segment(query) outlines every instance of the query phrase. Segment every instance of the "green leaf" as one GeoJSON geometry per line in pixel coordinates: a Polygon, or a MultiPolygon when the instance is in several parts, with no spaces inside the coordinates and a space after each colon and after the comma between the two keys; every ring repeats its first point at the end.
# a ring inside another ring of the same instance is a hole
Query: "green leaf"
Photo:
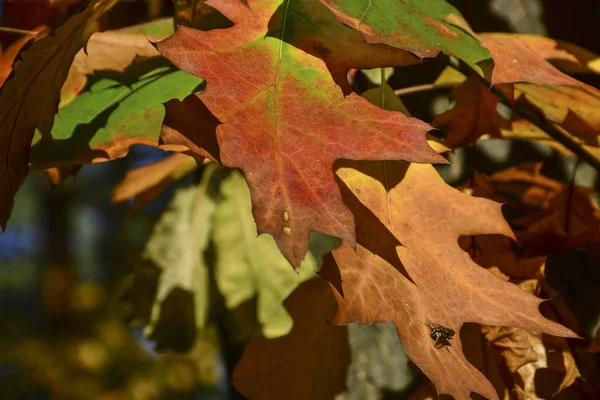
{"type": "Polygon", "coordinates": [[[372,104],[376,105],[384,109],[398,111],[410,117],[410,113],[401,100],[394,92],[394,91],[386,82],[384,84],[375,88],[369,89],[362,93],[361,96],[368,100],[372,104]]]}
{"type": "Polygon", "coordinates": [[[136,25],[120,29],[121,32],[130,33],[139,33],[151,36],[161,36],[166,37],[174,33],[175,29],[173,18],[165,18],[156,20],[146,23],[136,25]]]}
{"type": "MultiPolygon", "coordinates": [[[[376,68],[372,69],[366,69],[360,70],[370,82],[376,85],[381,85],[382,81],[382,68],[376,68]]],[[[383,77],[385,80],[387,82],[394,72],[394,68],[390,67],[385,67],[387,68],[383,68],[383,77]]]]}
{"type": "Polygon", "coordinates": [[[157,58],[133,65],[126,73],[115,73],[113,77],[103,77],[101,73],[91,76],[99,79],[90,86],[89,90],[79,96],[60,111],[56,117],[51,132],[55,142],[49,143],[42,141],[32,147],[31,162],[35,165],[51,165],[63,163],[83,163],[105,161],[125,156],[132,144],[142,144],[158,146],[158,141],[165,113],[163,103],[176,98],[181,100],[196,90],[203,80],[173,67],[165,60],[157,58]]]}
{"type": "Polygon", "coordinates": [[[200,185],[179,189],[156,225],[142,255],[142,260],[151,263],[161,271],[151,312],[149,324],[146,329],[146,334],[157,342],[157,348],[172,348],[184,350],[192,345],[196,331],[206,326],[209,307],[209,273],[204,257],[204,252],[208,246],[210,238],[211,219],[216,205],[209,192],[215,188],[222,176],[222,171],[213,163],[205,168],[200,185]]]}
{"type": "Polygon", "coordinates": [[[314,270],[318,268],[316,259],[309,251],[296,274],[280,251],[272,235],[264,234],[257,237],[257,230],[252,213],[249,187],[241,173],[234,171],[222,184],[221,189],[222,199],[215,210],[213,224],[213,238],[216,254],[215,277],[219,291],[223,294],[227,308],[232,309],[257,296],[257,313],[264,337],[273,338],[288,334],[291,330],[293,322],[282,303],[292,291],[301,283],[316,276],[314,270]]]}
{"type": "Polygon", "coordinates": [[[410,52],[421,58],[435,57],[440,51],[463,60],[482,76],[489,74],[492,71],[482,69],[481,62],[491,58],[489,51],[470,33],[470,29],[458,11],[445,0],[319,0],[335,14],[338,20],[357,31],[361,32],[368,41],[374,43],[384,43],[410,52]]]}

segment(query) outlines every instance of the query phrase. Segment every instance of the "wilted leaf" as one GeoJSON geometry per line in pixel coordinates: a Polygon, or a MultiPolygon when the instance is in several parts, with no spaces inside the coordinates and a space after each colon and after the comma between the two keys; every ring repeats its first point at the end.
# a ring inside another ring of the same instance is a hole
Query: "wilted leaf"
{"type": "Polygon", "coordinates": [[[197,90],[202,80],[183,71],[174,69],[166,60],[157,59],[132,65],[133,74],[122,73],[100,79],[68,105],[59,111],[52,128],[53,144],[41,140],[32,147],[31,162],[38,167],[64,164],[101,162],[123,157],[127,154],[131,145],[140,144],[159,146],[159,136],[165,114],[163,103],[175,98],[181,99],[197,90]],[[134,71],[138,66],[141,71],[134,71]]]}
{"type": "MultiPolygon", "coordinates": [[[[562,390],[572,385],[580,375],[574,359],[564,338],[550,337],[540,333],[517,328],[497,327],[483,327],[482,330],[485,334],[487,340],[500,350],[509,371],[515,375],[513,379],[514,385],[518,388],[514,391],[525,396],[519,396],[529,399],[542,399],[551,398],[562,390]]],[[[535,293],[538,280],[528,280],[520,283],[520,287],[530,293],[535,293]]]]}
{"type": "Polygon", "coordinates": [[[253,297],[257,297],[257,316],[262,328],[262,332],[266,338],[274,338],[288,334],[292,328],[292,320],[283,307],[283,302],[300,283],[316,276],[314,272],[317,268],[317,262],[310,252],[306,256],[297,274],[290,268],[289,263],[281,254],[272,236],[264,234],[257,237],[255,224],[252,216],[250,192],[242,175],[235,170],[221,185],[221,198],[214,213],[213,226],[213,241],[216,253],[215,268],[215,279],[220,292],[224,297],[226,306],[231,310],[253,297]]]}
{"type": "Polygon", "coordinates": [[[197,168],[197,163],[193,158],[183,154],[176,153],[154,163],[130,170],[126,174],[122,181],[114,188],[111,199],[112,202],[120,202],[135,197],[132,207],[132,211],[138,210],[141,207],[157,198],[164,190],[168,185],[182,178],[197,168]]]}
{"type": "Polygon", "coordinates": [[[118,0],[108,0],[102,1],[92,0],[84,10],[73,16],[52,35],[46,36],[35,42],[22,51],[13,65],[13,72],[5,82],[0,92],[0,151],[2,158],[0,165],[0,190],[3,194],[0,204],[0,227],[5,228],[13,206],[13,198],[28,172],[28,162],[30,145],[36,128],[40,129],[45,138],[49,138],[54,116],[60,100],[60,91],[69,71],[72,59],[94,31],[98,29],[97,19],[115,4],[118,0]]]}
{"type": "Polygon", "coordinates": [[[461,27],[449,22],[448,18],[461,13],[444,0],[425,1],[413,0],[404,0],[393,2],[382,0],[321,0],[335,15],[339,21],[362,33],[369,43],[383,43],[409,51],[421,58],[435,57],[440,51],[459,58],[466,62],[482,76],[487,72],[478,64],[490,58],[489,52],[481,45],[479,41],[461,27]]]}
{"type": "Polygon", "coordinates": [[[287,399],[294,400],[317,399],[322,400],[332,399],[345,388],[346,372],[350,361],[346,327],[333,327],[326,322],[335,311],[336,304],[329,285],[321,279],[312,279],[301,284],[285,301],[285,307],[294,320],[293,330],[286,336],[274,339],[252,341],[246,348],[233,373],[233,384],[240,393],[250,400],[274,400],[287,399]]]}
{"type": "Polygon", "coordinates": [[[286,43],[294,23],[302,20],[302,15],[293,14],[287,5],[296,3],[277,0],[251,0],[247,6],[236,0],[226,0],[214,5],[235,23],[234,27],[204,32],[182,27],[172,36],[157,45],[160,52],[181,68],[207,80],[207,89],[198,97],[222,124],[216,129],[223,165],[243,169],[252,194],[253,210],[259,233],[272,233],[285,257],[297,268],[307,252],[309,233],[313,230],[354,242],[354,223],[352,215],[343,203],[331,170],[332,163],[338,158],[359,159],[403,159],[422,162],[444,161],[425,144],[425,132],[431,128],[421,121],[377,108],[355,94],[345,97],[328,72],[324,62],[286,43]],[[225,70],[214,65],[236,66],[235,70],[225,70]],[[274,30],[281,33],[278,37],[264,35],[274,30]],[[239,68],[250,64],[253,68],[239,68]]]}
{"type": "Polygon", "coordinates": [[[382,163],[362,163],[359,171],[344,166],[336,172],[349,189],[348,196],[354,195],[361,203],[351,207],[357,218],[357,242],[369,248],[358,246],[355,252],[348,245],[334,251],[338,269],[325,265],[321,271],[337,290],[335,295],[341,306],[334,323],[360,322],[364,324],[391,321],[395,323],[408,355],[436,385],[439,393],[449,393],[459,398],[468,397],[471,390],[495,399],[495,392],[487,382],[462,356],[460,341],[454,340],[450,352],[434,348],[426,323],[428,319],[459,332],[463,322],[476,322],[492,325],[514,326],[538,330],[561,336],[575,336],[571,331],[544,318],[538,310],[541,300],[498,278],[473,263],[457,243],[459,236],[496,233],[511,236],[512,232],[502,217],[499,204],[483,199],[466,196],[445,184],[431,166],[385,162],[385,172],[382,163]],[[398,244],[396,259],[390,254],[395,241],[383,238],[381,231],[386,228],[393,233],[398,244]]]}
{"type": "MultiPolygon", "coordinates": [[[[159,273],[158,282],[148,326],[146,332],[150,338],[157,341],[157,350],[173,349],[183,352],[192,346],[197,330],[205,325],[209,308],[208,272],[203,255],[210,239],[211,220],[215,207],[214,199],[207,193],[215,188],[222,175],[222,171],[215,165],[210,164],[206,168],[199,186],[179,189],[170,204],[155,227],[142,256],[142,261],[154,265],[159,273]]],[[[139,293],[147,296],[153,293],[139,293]]],[[[156,275],[149,280],[156,280],[156,275]]]]}
{"type": "MultiPolygon", "coordinates": [[[[564,129],[563,133],[574,142],[578,143],[600,161],[600,112],[600,96],[591,92],[569,87],[541,87],[525,84],[515,85],[519,106],[527,109],[546,119],[559,125],[564,129]]],[[[509,139],[531,140],[551,146],[563,154],[572,154],[571,152],[539,128],[527,120],[519,119],[513,121],[511,129],[502,131],[503,137],[509,139]]]]}

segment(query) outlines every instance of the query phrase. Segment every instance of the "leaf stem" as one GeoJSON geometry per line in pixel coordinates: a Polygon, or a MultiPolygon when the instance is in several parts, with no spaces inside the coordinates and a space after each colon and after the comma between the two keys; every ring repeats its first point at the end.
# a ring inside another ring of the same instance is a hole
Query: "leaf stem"
{"type": "Polygon", "coordinates": [[[413,86],[394,90],[394,93],[399,96],[401,96],[430,90],[441,89],[452,88],[457,85],[453,83],[447,83],[445,84],[426,84],[413,86]]]}
{"type": "Polygon", "coordinates": [[[38,31],[27,30],[21,29],[8,27],[4,27],[0,26],[0,31],[5,32],[15,33],[23,35],[29,35],[34,36],[36,35],[40,32],[38,31]]]}

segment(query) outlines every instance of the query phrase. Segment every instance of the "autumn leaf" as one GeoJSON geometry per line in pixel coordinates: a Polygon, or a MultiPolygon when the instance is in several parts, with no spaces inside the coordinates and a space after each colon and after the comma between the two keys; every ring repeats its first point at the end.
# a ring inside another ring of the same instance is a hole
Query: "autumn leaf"
{"type": "Polygon", "coordinates": [[[237,171],[233,171],[220,185],[220,198],[215,210],[212,225],[212,236],[215,252],[214,278],[219,291],[223,295],[226,308],[232,309],[257,296],[257,317],[262,329],[262,334],[266,338],[275,338],[288,334],[292,328],[292,321],[282,305],[284,301],[296,287],[304,281],[316,277],[317,261],[309,251],[297,274],[289,268],[289,264],[278,249],[272,236],[264,234],[257,237],[255,224],[252,215],[250,193],[244,177],[237,171]]]}
{"type": "Polygon", "coordinates": [[[249,400],[312,399],[332,399],[345,388],[346,372],[350,361],[346,328],[332,326],[326,322],[335,311],[336,303],[328,284],[321,279],[312,279],[301,284],[287,299],[284,304],[294,321],[293,329],[288,335],[274,339],[263,339],[250,342],[233,372],[233,383],[236,389],[249,400]]]}
{"type": "Polygon", "coordinates": [[[82,50],[78,52],[73,61],[73,66],[81,73],[87,75],[91,75],[95,72],[105,70],[123,72],[130,66],[136,62],[160,56],[158,52],[151,43],[150,40],[159,40],[168,36],[171,32],[161,35],[150,35],[139,33],[131,33],[120,31],[107,31],[105,32],[97,32],[92,35],[88,41],[85,51],[82,50]]]}
{"type": "Polygon", "coordinates": [[[220,150],[217,141],[216,130],[220,123],[210,112],[197,96],[187,96],[182,102],[175,98],[164,104],[165,114],[160,134],[160,147],[165,150],[182,152],[195,158],[199,164],[206,159],[220,163],[220,150]]]}
{"type": "Polygon", "coordinates": [[[223,171],[213,164],[206,167],[199,185],[178,190],[167,209],[162,215],[147,243],[134,275],[133,283],[126,296],[133,305],[135,314],[137,318],[148,323],[145,334],[155,341],[158,350],[173,349],[186,352],[193,344],[197,330],[206,326],[209,310],[209,273],[203,254],[209,244],[211,226],[210,222],[216,206],[212,193],[224,177],[223,171]]]}
{"type": "Polygon", "coordinates": [[[165,60],[158,59],[142,63],[140,72],[132,77],[126,73],[100,79],[68,105],[59,111],[52,128],[52,135],[55,141],[51,143],[40,141],[32,146],[31,163],[39,167],[44,167],[64,164],[101,162],[123,157],[128,153],[130,147],[136,143],[159,147],[159,135],[165,115],[163,103],[175,98],[181,99],[197,90],[202,81],[196,77],[174,68],[165,60]]]}
{"type": "Polygon", "coordinates": [[[489,80],[492,85],[521,82],[528,83],[540,86],[571,86],[597,93],[596,89],[577,80],[563,73],[557,69],[540,55],[534,51],[523,41],[517,37],[503,38],[484,37],[481,42],[489,51],[494,62],[494,67],[491,79],[489,80]]]}
{"type": "MultiPolygon", "coordinates": [[[[500,351],[506,366],[513,376],[514,387],[513,391],[522,398],[533,399],[540,399],[551,398],[570,386],[581,376],[567,342],[564,338],[548,336],[538,332],[528,331],[523,329],[506,327],[481,327],[487,340],[500,351]]],[[[535,293],[539,285],[538,279],[530,279],[519,283],[519,287],[530,293],[535,293]]]]}
{"type": "Polygon", "coordinates": [[[479,35],[486,37],[499,38],[517,38],[526,44],[529,48],[561,70],[570,73],[600,73],[600,57],[592,52],[574,44],[565,41],[532,34],[527,34],[495,33],[484,33],[479,35]]]}
{"type": "Polygon", "coordinates": [[[505,198],[497,201],[510,201],[532,209],[544,209],[549,206],[551,199],[563,191],[563,184],[542,174],[543,163],[539,162],[526,162],[516,166],[507,168],[489,176],[488,180],[495,190],[505,198]]]}
{"type": "Polygon", "coordinates": [[[116,203],[124,201],[130,198],[135,197],[132,207],[132,212],[137,210],[158,197],[168,185],[182,178],[193,171],[197,169],[197,163],[193,158],[183,154],[175,153],[159,161],[133,169],[128,171],[123,179],[114,189],[111,197],[111,201],[116,203]]]}
{"type": "Polygon", "coordinates": [[[337,313],[331,322],[337,325],[359,322],[364,325],[380,322],[394,322],[406,352],[410,359],[420,367],[428,378],[437,386],[438,394],[447,393],[459,398],[468,398],[471,390],[490,398],[495,398],[495,391],[480,372],[475,369],[462,355],[460,340],[452,340],[452,350],[447,351],[435,348],[426,321],[431,320],[444,326],[459,330],[452,320],[451,311],[440,296],[421,290],[400,273],[397,269],[380,257],[358,244],[355,251],[349,245],[345,244],[333,252],[333,260],[327,261],[319,273],[331,283],[339,306],[337,313]]]}
{"type": "MultiPolygon", "coordinates": [[[[9,47],[4,50],[0,55],[0,85],[3,84],[10,74],[12,70],[12,66],[15,59],[23,47],[28,44],[28,42],[36,36],[38,40],[46,35],[45,33],[35,35],[31,34],[25,35],[11,43],[9,47]]],[[[39,27],[34,30],[34,32],[39,32],[45,29],[43,27],[39,27]]]]}
{"type": "Polygon", "coordinates": [[[515,225],[523,227],[523,231],[518,232],[517,236],[519,241],[527,251],[534,255],[545,254],[569,250],[594,243],[599,238],[598,234],[600,227],[600,210],[590,197],[592,190],[576,185],[565,185],[560,194],[550,200],[548,207],[537,213],[521,217],[512,221],[515,225]]]}
{"type": "Polygon", "coordinates": [[[392,67],[419,64],[420,60],[409,52],[383,44],[375,44],[368,41],[358,32],[340,23],[332,13],[318,0],[284,1],[279,0],[280,5],[270,19],[268,35],[275,38],[282,38],[287,43],[324,61],[335,82],[341,87],[345,94],[353,92],[348,83],[347,74],[350,69],[371,69],[381,67],[392,67]],[[283,32],[284,24],[285,20],[285,32],[283,32]]]}
{"type": "Polygon", "coordinates": [[[466,62],[482,76],[488,72],[479,64],[490,58],[489,52],[480,44],[479,40],[459,26],[452,23],[452,16],[460,16],[460,12],[443,0],[426,1],[404,0],[396,2],[388,2],[384,0],[321,0],[335,15],[339,21],[362,33],[369,43],[383,43],[409,51],[420,58],[428,58],[435,57],[440,51],[459,58],[466,62]]]}
{"type": "Polygon", "coordinates": [[[432,123],[433,127],[445,128],[446,134],[444,143],[453,148],[461,147],[476,140],[482,136],[488,134],[492,137],[501,138],[501,128],[510,129],[510,123],[497,113],[497,106],[500,99],[486,87],[478,76],[474,74],[466,81],[454,89],[451,95],[456,103],[455,107],[437,116],[432,123]]]}
{"type": "MultiPolygon", "coordinates": [[[[526,84],[517,84],[514,91],[518,97],[517,102],[520,107],[534,113],[542,118],[555,124],[567,138],[583,147],[587,152],[600,161],[600,115],[597,110],[600,105],[600,96],[592,92],[570,87],[542,87],[526,84]]],[[[571,151],[567,149],[534,124],[524,119],[517,119],[512,122],[512,128],[502,131],[503,137],[507,139],[516,139],[529,140],[549,145],[563,154],[572,155],[571,151]]]]}
{"type": "Polygon", "coordinates": [[[405,164],[386,162],[385,172],[382,163],[353,163],[354,168],[343,166],[336,172],[347,187],[345,200],[351,204],[357,220],[357,251],[346,244],[333,252],[336,263],[326,264],[320,272],[335,286],[340,309],[332,322],[342,324],[358,321],[364,324],[379,322],[394,322],[409,356],[436,385],[439,393],[447,393],[465,399],[472,390],[490,398],[496,398],[495,392],[483,376],[463,358],[459,339],[454,341],[449,353],[435,348],[425,321],[430,320],[459,332],[463,322],[474,322],[498,326],[515,326],[562,336],[575,336],[570,330],[544,318],[538,310],[541,300],[498,278],[476,265],[458,245],[458,237],[467,235],[502,234],[511,237],[512,232],[502,217],[499,204],[483,199],[466,196],[445,184],[431,165],[405,164]],[[393,233],[395,241],[380,235],[385,228],[393,233]],[[395,258],[390,252],[396,246],[395,258]],[[380,224],[372,223],[374,216],[380,224]]]}
{"type": "Polygon", "coordinates": [[[13,205],[13,198],[28,172],[28,160],[30,145],[36,128],[40,129],[45,138],[49,139],[54,117],[60,98],[60,91],[76,53],[83,47],[90,36],[98,28],[97,21],[100,16],[114,6],[117,0],[90,1],[85,9],[72,17],[53,34],[37,40],[20,53],[13,66],[13,72],[4,83],[0,93],[0,152],[3,156],[0,165],[0,191],[4,194],[0,203],[0,226],[5,230],[13,205]]]}
{"type": "Polygon", "coordinates": [[[269,233],[274,236],[283,254],[294,267],[298,268],[307,251],[309,234],[312,229],[354,243],[354,218],[343,203],[331,169],[335,159],[402,159],[421,162],[445,162],[426,145],[425,134],[431,127],[421,121],[377,108],[355,94],[345,96],[332,79],[324,62],[287,43],[288,32],[301,17],[292,13],[289,8],[294,2],[271,0],[253,0],[246,6],[235,0],[217,2],[214,6],[234,23],[233,28],[204,32],[182,27],[171,37],[157,44],[159,51],[180,68],[203,78],[208,82],[206,90],[198,97],[222,124],[216,129],[223,165],[242,169],[250,187],[253,201],[253,210],[259,233],[269,233]],[[265,36],[274,24],[281,26],[279,37],[265,36]],[[229,65],[231,69],[215,68],[215,65],[229,65]],[[241,68],[250,64],[253,68],[241,68]]]}

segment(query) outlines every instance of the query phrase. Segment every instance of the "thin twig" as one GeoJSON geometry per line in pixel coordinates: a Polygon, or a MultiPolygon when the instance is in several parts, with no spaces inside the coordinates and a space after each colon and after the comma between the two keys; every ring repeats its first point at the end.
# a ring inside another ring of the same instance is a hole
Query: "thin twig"
{"type": "Polygon", "coordinates": [[[426,84],[407,87],[394,90],[394,93],[399,96],[407,95],[409,94],[432,90],[439,89],[452,88],[457,85],[454,83],[446,83],[444,84],[426,84]]]}
{"type": "Polygon", "coordinates": [[[7,27],[0,26],[0,31],[15,33],[23,35],[29,35],[34,36],[38,34],[40,32],[36,31],[26,30],[22,29],[7,27]]]}
{"type": "MultiPolygon", "coordinates": [[[[527,120],[542,130],[555,140],[600,172],[600,161],[590,152],[574,139],[566,130],[556,123],[546,118],[542,118],[532,110],[526,108],[516,103],[512,103],[503,92],[496,87],[491,85],[487,80],[478,75],[482,81],[486,84],[495,95],[516,114],[520,117],[527,120]]],[[[467,66],[462,61],[458,70],[468,76],[474,72],[467,66]]]]}

